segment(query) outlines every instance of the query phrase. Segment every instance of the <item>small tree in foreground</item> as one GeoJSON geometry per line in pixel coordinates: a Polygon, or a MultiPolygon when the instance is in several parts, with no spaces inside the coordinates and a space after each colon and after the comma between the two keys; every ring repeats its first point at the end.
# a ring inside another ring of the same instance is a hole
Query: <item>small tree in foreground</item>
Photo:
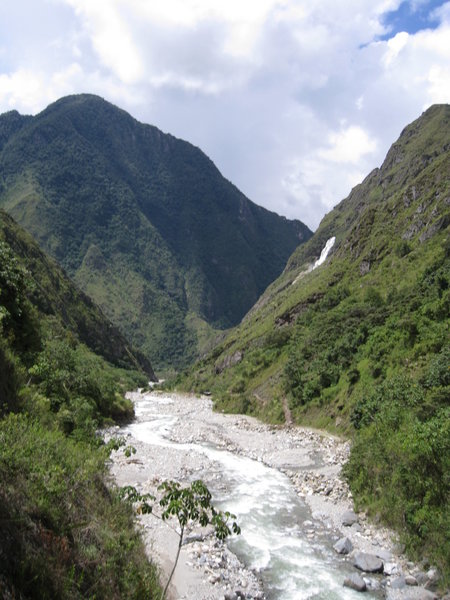
{"type": "MultiPolygon", "coordinates": [[[[188,523],[198,524],[204,527],[210,524],[213,526],[215,536],[220,540],[224,540],[233,533],[240,534],[240,528],[235,520],[236,516],[227,511],[225,512],[215,509],[211,501],[211,495],[206,485],[201,480],[196,480],[187,487],[183,487],[176,481],[165,481],[157,489],[163,493],[159,503],[163,510],[160,518],[165,521],[174,516],[178,521],[179,528],[176,532],[179,537],[178,547],[173,567],[168,580],[161,596],[161,600],[164,600],[177,565],[184,537],[185,528],[188,523]]],[[[125,486],[121,491],[123,497],[137,506],[137,510],[142,514],[153,514],[153,508],[149,501],[154,501],[155,497],[149,494],[140,494],[133,486],[125,486]]]]}

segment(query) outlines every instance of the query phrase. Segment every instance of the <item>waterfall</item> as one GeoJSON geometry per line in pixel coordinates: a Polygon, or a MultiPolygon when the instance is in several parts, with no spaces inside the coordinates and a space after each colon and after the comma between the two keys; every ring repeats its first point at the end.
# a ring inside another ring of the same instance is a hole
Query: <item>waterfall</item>
{"type": "Polygon", "coordinates": [[[326,243],[324,248],[322,250],[319,259],[316,260],[314,264],[309,266],[307,270],[300,273],[291,284],[294,285],[304,276],[312,271],[324,263],[330,251],[334,245],[336,237],[334,236],[329,238],[326,243]]]}
{"type": "Polygon", "coordinates": [[[333,236],[327,240],[325,247],[323,248],[319,258],[313,265],[311,270],[315,269],[319,266],[324,263],[331,249],[334,245],[335,241],[336,238],[333,236]]]}

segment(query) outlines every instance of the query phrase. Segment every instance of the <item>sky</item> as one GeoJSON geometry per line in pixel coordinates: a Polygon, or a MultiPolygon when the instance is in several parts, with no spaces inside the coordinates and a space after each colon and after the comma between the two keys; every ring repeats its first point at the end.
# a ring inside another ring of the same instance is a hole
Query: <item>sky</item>
{"type": "Polygon", "coordinates": [[[375,167],[380,166],[389,148],[405,126],[434,103],[450,103],[450,1],[426,0],[165,0],[0,0],[0,113],[14,109],[24,114],[35,114],[63,95],[87,92],[97,94],[131,113],[135,118],[197,145],[213,160],[222,173],[255,202],[286,217],[299,219],[315,230],[323,216],[375,167]]]}

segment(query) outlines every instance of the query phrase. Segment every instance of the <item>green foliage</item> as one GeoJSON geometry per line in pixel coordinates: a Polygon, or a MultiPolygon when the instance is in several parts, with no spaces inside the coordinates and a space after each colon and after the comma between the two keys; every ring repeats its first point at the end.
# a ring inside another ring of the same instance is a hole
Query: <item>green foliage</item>
{"type": "Polygon", "coordinates": [[[361,392],[361,397],[355,402],[352,413],[351,418],[352,423],[356,430],[369,425],[377,418],[384,420],[392,430],[397,430],[399,422],[402,420],[404,414],[412,410],[417,410],[424,402],[424,395],[422,387],[408,377],[402,376],[397,376],[386,379],[375,387],[361,392]]]}
{"type": "Polygon", "coordinates": [[[19,396],[21,388],[25,379],[25,370],[20,362],[4,340],[0,337],[0,417],[5,414],[11,411],[18,411],[20,404],[19,396]]]}
{"type": "MultiPolygon", "coordinates": [[[[100,313],[77,292],[60,270],[53,266],[8,217],[0,213],[0,244],[0,576],[0,595],[5,597],[48,598],[127,598],[146,599],[159,596],[160,591],[155,567],[147,562],[142,542],[133,527],[133,514],[120,500],[117,492],[107,482],[106,462],[111,448],[103,445],[95,431],[102,422],[132,416],[132,404],[123,397],[123,391],[149,381],[143,373],[124,371],[114,367],[79,341],[86,338],[83,323],[94,323],[94,329],[106,343],[119,342],[119,347],[103,353],[120,359],[120,340],[100,313]],[[72,298],[66,304],[60,300],[67,294],[72,298]]],[[[125,364],[138,365],[131,352],[126,357],[125,364]]]]}
{"type": "Polygon", "coordinates": [[[190,521],[197,522],[204,527],[211,523],[213,526],[216,537],[220,540],[225,540],[231,533],[240,534],[240,528],[234,520],[231,525],[228,525],[228,520],[237,518],[229,512],[225,513],[214,508],[211,501],[211,495],[205,484],[201,480],[197,480],[187,487],[181,487],[178,482],[170,481],[163,482],[158,489],[164,493],[159,503],[163,508],[162,519],[167,520],[173,516],[177,519],[181,529],[182,535],[185,527],[190,521]]]}
{"type": "Polygon", "coordinates": [[[27,360],[28,354],[38,347],[37,340],[39,336],[36,314],[28,299],[28,294],[32,291],[33,285],[29,274],[19,261],[9,246],[0,239],[0,330],[3,336],[7,338],[10,345],[21,351],[24,359],[27,360]]]}
{"type": "MultiPolygon", "coordinates": [[[[212,497],[206,485],[200,480],[196,480],[186,487],[182,487],[177,481],[165,481],[157,488],[162,494],[159,503],[162,508],[161,517],[163,521],[176,517],[179,527],[179,542],[173,567],[161,596],[161,600],[165,598],[171,581],[177,565],[186,527],[190,523],[205,527],[211,524],[213,528],[215,536],[222,541],[232,534],[240,534],[241,530],[235,520],[236,516],[227,511],[225,512],[216,509],[211,502],[212,497]]],[[[141,494],[132,486],[126,486],[121,489],[121,496],[135,506],[138,512],[142,514],[153,514],[153,507],[149,502],[154,502],[155,498],[152,494],[141,494]]]]}
{"type": "Polygon", "coordinates": [[[352,420],[359,429],[354,441],[350,459],[346,466],[346,472],[351,488],[359,503],[366,505],[374,512],[379,512],[388,523],[400,531],[411,553],[426,556],[440,566],[445,577],[449,575],[450,537],[449,505],[450,491],[450,409],[448,405],[448,387],[445,380],[449,376],[436,377],[436,365],[446,360],[448,372],[448,347],[435,360],[425,378],[427,387],[408,377],[392,377],[381,383],[363,400],[355,405],[352,420]],[[438,390],[446,388],[446,400],[439,405],[427,401],[427,397],[438,390]]]}
{"type": "Polygon", "coordinates": [[[51,409],[56,413],[63,430],[70,434],[75,429],[79,436],[83,430],[89,435],[105,419],[109,418],[114,420],[129,419],[134,412],[130,401],[124,399],[122,386],[118,382],[118,373],[101,358],[88,351],[86,347],[77,343],[72,336],[68,336],[59,328],[54,326],[50,328],[52,334],[45,340],[43,351],[37,355],[35,363],[28,371],[32,381],[37,385],[40,392],[50,400],[51,409]]]}
{"type": "Polygon", "coordinates": [[[105,485],[105,451],[70,439],[57,431],[53,431],[22,415],[11,415],[0,421],[0,573],[3,582],[10,581],[13,593],[29,598],[128,598],[145,599],[158,597],[159,592],[155,568],[146,562],[142,542],[134,529],[132,513],[120,502],[116,492],[105,485]]]}
{"type": "Polygon", "coordinates": [[[85,292],[99,304],[107,316],[159,367],[187,365],[199,353],[198,337],[203,335],[202,320],[220,329],[238,323],[267,286],[282,270],[290,254],[300,242],[310,238],[310,230],[298,221],[290,221],[255,205],[221,175],[215,166],[198,148],[136,121],[124,112],[95,96],[81,95],[61,99],[36,116],[13,126],[10,113],[0,117],[0,132],[5,129],[8,140],[7,148],[0,143],[0,167],[3,177],[0,204],[34,236],[46,251],[59,261],[85,292]]]}
{"type": "Polygon", "coordinates": [[[405,240],[400,240],[396,245],[394,249],[394,251],[399,258],[400,256],[400,258],[405,256],[411,252],[411,247],[409,243],[405,240]]]}
{"type": "Polygon", "coordinates": [[[0,240],[0,301],[3,307],[2,322],[9,318],[16,319],[22,315],[25,298],[24,291],[26,287],[26,272],[20,265],[7,244],[0,240]]]}

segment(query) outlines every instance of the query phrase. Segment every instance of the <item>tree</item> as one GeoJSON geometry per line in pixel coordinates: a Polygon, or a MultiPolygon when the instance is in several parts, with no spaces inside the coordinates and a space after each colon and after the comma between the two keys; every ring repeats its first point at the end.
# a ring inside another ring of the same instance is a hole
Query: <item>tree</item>
{"type": "MultiPolygon", "coordinates": [[[[177,534],[179,538],[177,551],[173,567],[160,599],[164,600],[177,565],[184,537],[185,528],[188,523],[196,523],[204,527],[210,524],[213,526],[215,536],[220,540],[224,540],[233,533],[240,534],[241,530],[235,520],[236,516],[227,511],[225,512],[218,510],[213,506],[210,493],[206,485],[200,480],[196,480],[186,487],[182,487],[177,481],[165,481],[157,489],[163,493],[159,503],[162,508],[161,520],[165,521],[173,517],[177,519],[179,527],[177,534]]],[[[143,514],[153,514],[153,508],[149,501],[154,501],[155,497],[149,494],[142,495],[132,486],[127,486],[121,489],[122,496],[137,506],[137,511],[143,514]]]]}

